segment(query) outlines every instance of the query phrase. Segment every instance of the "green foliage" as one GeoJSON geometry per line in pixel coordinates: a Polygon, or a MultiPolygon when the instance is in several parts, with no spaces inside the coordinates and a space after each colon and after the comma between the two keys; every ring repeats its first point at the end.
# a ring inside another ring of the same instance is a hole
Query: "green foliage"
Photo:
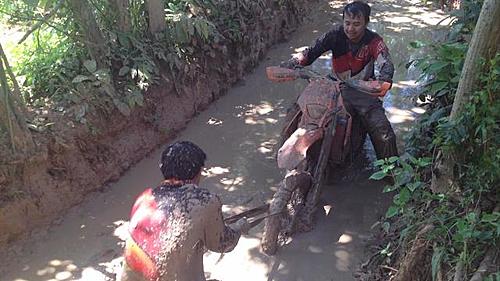
{"type": "MultiPolygon", "coordinates": [[[[481,192],[468,193],[467,197],[457,205],[453,201],[447,194],[436,194],[427,189],[430,178],[428,174],[431,162],[431,158],[415,158],[407,154],[400,158],[396,157],[391,159],[379,160],[376,163],[380,170],[372,175],[371,179],[380,179],[390,175],[394,180],[394,185],[388,185],[384,188],[384,192],[395,192],[393,202],[386,213],[386,220],[383,224],[385,231],[390,232],[391,224],[396,222],[394,218],[398,217],[398,225],[404,226],[399,231],[401,240],[416,232],[416,226],[429,223],[435,226],[428,238],[436,244],[431,263],[432,272],[434,277],[442,262],[455,263],[460,260],[470,267],[484,251],[480,249],[496,245],[500,242],[500,213],[491,211],[479,213],[479,209],[471,209],[470,206],[477,206],[480,199],[476,196],[481,192]]],[[[379,252],[386,257],[397,245],[388,245],[379,252]]]]}
{"type": "MultiPolygon", "coordinates": [[[[422,71],[418,81],[425,82],[423,89],[418,96],[420,105],[429,109],[420,117],[420,121],[414,128],[410,134],[407,141],[407,148],[409,152],[415,155],[430,156],[428,153],[433,151],[435,146],[433,140],[439,120],[448,115],[451,110],[451,107],[458,84],[467,48],[467,44],[455,42],[449,43],[435,44],[431,45],[431,52],[424,57],[416,60],[415,65],[422,71]]],[[[418,48],[427,46],[422,42],[413,42],[411,47],[418,48]]]]}
{"type": "Polygon", "coordinates": [[[433,145],[442,149],[454,152],[459,158],[458,160],[461,165],[459,176],[466,192],[484,191],[488,191],[497,186],[500,180],[500,125],[497,120],[500,120],[500,101],[497,96],[500,91],[500,53],[493,60],[487,63],[483,63],[484,72],[480,77],[480,83],[478,88],[474,94],[472,99],[466,106],[464,112],[457,120],[452,122],[444,118],[439,121],[433,141],[433,145]]]}
{"type": "MultiPolygon", "coordinates": [[[[452,269],[459,261],[464,265],[466,274],[472,275],[488,247],[498,247],[500,240],[500,213],[494,210],[498,200],[498,187],[500,183],[500,107],[500,53],[496,55],[491,61],[483,62],[477,87],[461,116],[451,122],[447,117],[450,111],[460,75],[466,48],[465,44],[453,42],[435,46],[430,56],[417,62],[423,73],[421,80],[428,81],[418,99],[427,111],[414,128],[407,144],[407,153],[403,157],[376,161],[379,171],[372,175],[371,179],[381,179],[391,175],[395,184],[384,187],[384,192],[395,192],[393,203],[386,213],[386,221],[382,224],[385,231],[397,231],[401,241],[413,237],[420,225],[431,224],[435,227],[426,238],[435,244],[430,266],[434,279],[443,263],[452,269]],[[431,164],[439,149],[454,154],[455,170],[461,193],[457,195],[447,194],[436,194],[430,190],[431,164]]],[[[497,274],[488,276],[485,280],[495,280],[497,274]]],[[[421,42],[415,42],[412,47],[422,47],[421,42]]],[[[392,244],[392,251],[399,246],[392,244]]]]}
{"type": "Polygon", "coordinates": [[[72,42],[69,38],[57,35],[52,30],[45,32],[37,32],[33,38],[26,42],[25,48],[20,49],[19,59],[14,66],[18,76],[24,80],[22,86],[24,86],[24,99],[29,103],[36,106],[40,106],[45,103],[47,98],[55,102],[63,100],[72,87],[71,80],[81,69],[80,58],[84,53],[82,47],[72,42]]]}
{"type": "Polygon", "coordinates": [[[372,175],[369,179],[379,180],[388,177],[392,178],[394,180],[394,184],[385,186],[384,192],[390,192],[397,191],[397,193],[394,197],[392,206],[390,206],[386,214],[386,218],[390,218],[402,213],[404,213],[415,196],[420,196],[420,190],[424,185],[421,174],[422,170],[429,166],[431,163],[431,158],[416,158],[410,155],[406,154],[405,157],[391,157],[387,159],[378,160],[373,164],[381,169],[372,175]]]}
{"type": "MultiPolygon", "coordinates": [[[[455,43],[432,44],[430,53],[424,57],[416,60],[415,65],[423,72],[417,81],[430,81],[425,84],[424,89],[418,98],[423,103],[431,104],[438,102],[438,107],[443,107],[448,105],[453,101],[454,93],[458,85],[459,79],[468,46],[464,43],[454,42],[455,43]]],[[[428,47],[425,43],[419,42],[415,42],[411,45],[415,48],[428,47]]]]}
{"type": "Polygon", "coordinates": [[[456,19],[449,34],[449,38],[452,40],[461,40],[464,35],[471,34],[479,17],[482,5],[484,1],[482,0],[461,0],[462,9],[452,11],[451,15],[455,17],[456,19]]]}
{"type": "MultiPolygon", "coordinates": [[[[89,58],[81,33],[76,26],[65,4],[60,11],[27,38],[21,47],[16,47],[13,52],[16,75],[22,79],[24,98],[31,106],[68,107],[75,105],[80,108],[82,100],[95,104],[86,108],[104,108],[101,103],[106,104],[108,97],[112,99],[114,105],[124,114],[128,114],[133,106],[143,104],[143,92],[150,86],[158,82],[160,78],[160,64],[165,63],[174,75],[181,75],[194,69],[191,65],[196,55],[196,49],[200,46],[197,42],[210,43],[225,39],[216,25],[221,20],[213,15],[224,15],[212,1],[181,0],[167,1],[167,30],[154,39],[147,35],[147,11],[143,0],[134,0],[129,2],[129,13],[133,30],[128,34],[117,31],[114,26],[115,15],[111,12],[108,1],[90,0],[109,49],[108,60],[109,70],[100,69],[98,73],[89,70],[84,64],[89,58]],[[109,81],[100,81],[96,75],[104,72],[109,73],[109,81]],[[97,92],[104,92],[101,102],[97,92]],[[195,15],[194,10],[200,11],[195,15]]],[[[54,6],[57,0],[31,1],[15,0],[17,1],[0,1],[0,13],[7,15],[6,22],[15,26],[30,26],[42,19],[44,14],[54,6]]],[[[173,79],[178,83],[182,83],[183,79],[173,79]]]]}

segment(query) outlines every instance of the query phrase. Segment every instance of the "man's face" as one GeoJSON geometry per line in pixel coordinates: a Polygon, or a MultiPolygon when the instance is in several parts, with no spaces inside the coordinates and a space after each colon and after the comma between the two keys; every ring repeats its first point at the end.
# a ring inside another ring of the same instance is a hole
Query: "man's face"
{"type": "Polygon", "coordinates": [[[363,16],[361,15],[355,15],[355,16],[349,13],[345,13],[344,16],[343,25],[344,27],[344,31],[347,36],[349,40],[355,43],[359,42],[362,38],[365,32],[367,25],[363,16]]]}

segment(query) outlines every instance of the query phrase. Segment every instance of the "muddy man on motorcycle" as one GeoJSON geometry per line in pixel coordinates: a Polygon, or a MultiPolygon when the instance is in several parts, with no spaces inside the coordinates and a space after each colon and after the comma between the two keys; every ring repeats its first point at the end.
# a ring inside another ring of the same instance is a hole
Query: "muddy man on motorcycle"
{"type": "Polygon", "coordinates": [[[124,254],[125,259],[122,271],[117,280],[128,281],[205,281],[203,266],[203,254],[206,249],[221,253],[231,251],[236,245],[242,233],[248,232],[250,226],[244,217],[231,226],[225,224],[222,216],[221,203],[218,197],[204,188],[198,186],[206,156],[202,149],[190,142],[182,141],[169,145],[162,154],[160,168],[165,179],[158,187],[144,191],[138,198],[132,208],[129,226],[129,237],[126,242],[124,254]]]}
{"type": "MultiPolygon", "coordinates": [[[[354,86],[359,80],[368,81],[372,80],[392,82],[394,67],[388,49],[381,36],[367,28],[371,11],[370,5],[360,1],[355,1],[346,5],[343,10],[343,24],[335,27],[317,39],[314,44],[285,63],[286,67],[306,66],[311,64],[326,51],[332,51],[332,68],[333,76],[339,81],[336,87],[337,91],[341,91],[341,84],[347,82],[354,86]]],[[[346,108],[354,118],[360,118],[364,128],[368,131],[378,159],[391,157],[397,155],[396,137],[390,123],[387,118],[381,101],[378,97],[356,90],[352,86],[342,90],[342,95],[346,108]]]]}

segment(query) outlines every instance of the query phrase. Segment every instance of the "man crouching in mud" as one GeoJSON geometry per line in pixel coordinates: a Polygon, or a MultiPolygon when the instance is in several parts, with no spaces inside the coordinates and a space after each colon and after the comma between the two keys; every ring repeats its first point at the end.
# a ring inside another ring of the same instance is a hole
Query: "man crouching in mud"
{"type": "Polygon", "coordinates": [[[165,180],[157,188],[145,190],[138,198],[132,208],[129,229],[130,235],[126,242],[124,254],[125,260],[123,269],[117,280],[124,281],[138,280],[145,281],[205,281],[203,262],[203,255],[205,248],[218,253],[231,251],[236,245],[242,233],[247,233],[251,226],[245,219],[241,219],[230,227],[225,225],[222,215],[220,199],[206,189],[199,187],[202,168],[206,159],[206,154],[196,145],[186,140],[169,145],[163,152],[161,158],[160,168],[165,180]]]}

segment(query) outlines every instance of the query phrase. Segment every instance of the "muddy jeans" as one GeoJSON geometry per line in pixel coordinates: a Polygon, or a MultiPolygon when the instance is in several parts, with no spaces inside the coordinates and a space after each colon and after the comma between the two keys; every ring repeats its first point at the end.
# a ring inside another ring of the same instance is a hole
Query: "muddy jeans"
{"type": "Polygon", "coordinates": [[[342,95],[346,107],[349,113],[355,118],[360,118],[364,127],[367,131],[369,135],[378,159],[388,158],[389,157],[398,155],[395,135],[391,125],[387,118],[381,101],[376,97],[371,96],[365,93],[350,89],[342,90],[342,95]]]}

